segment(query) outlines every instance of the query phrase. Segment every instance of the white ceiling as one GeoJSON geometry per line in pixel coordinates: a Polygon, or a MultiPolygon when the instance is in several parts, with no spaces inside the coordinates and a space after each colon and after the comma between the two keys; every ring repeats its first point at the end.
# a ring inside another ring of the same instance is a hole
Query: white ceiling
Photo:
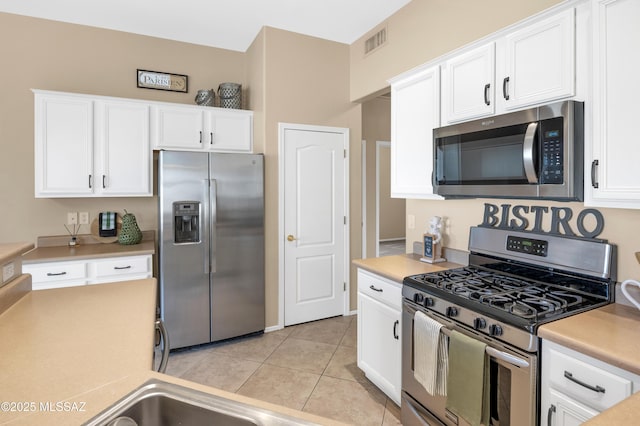
{"type": "Polygon", "coordinates": [[[264,25],[347,44],[351,44],[412,0],[101,0],[0,0],[0,11],[145,35],[244,52],[264,25]]]}

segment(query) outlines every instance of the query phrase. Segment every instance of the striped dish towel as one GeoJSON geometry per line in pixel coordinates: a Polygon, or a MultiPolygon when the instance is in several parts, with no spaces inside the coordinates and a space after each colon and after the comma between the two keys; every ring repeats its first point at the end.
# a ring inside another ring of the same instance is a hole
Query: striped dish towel
{"type": "Polygon", "coordinates": [[[420,311],[416,311],[414,318],[414,378],[432,395],[436,395],[447,396],[448,355],[448,340],[446,336],[440,332],[443,326],[420,311]]]}
{"type": "Polygon", "coordinates": [[[117,213],[115,212],[103,212],[99,214],[99,235],[102,237],[111,237],[117,235],[116,221],[117,213]]]}

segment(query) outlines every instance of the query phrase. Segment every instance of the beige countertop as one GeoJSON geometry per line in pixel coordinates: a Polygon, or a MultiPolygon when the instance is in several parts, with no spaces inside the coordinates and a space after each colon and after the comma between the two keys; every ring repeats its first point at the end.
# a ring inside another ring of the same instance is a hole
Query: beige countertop
{"type": "Polygon", "coordinates": [[[8,261],[34,248],[34,244],[28,243],[2,243],[0,246],[0,266],[4,265],[8,261]]]}
{"type": "Polygon", "coordinates": [[[9,423],[13,425],[78,425],[88,420],[151,378],[156,378],[297,417],[322,424],[340,424],[316,416],[182,380],[151,371],[155,333],[156,279],[131,281],[29,292],[0,315],[0,402],[15,403],[0,406],[0,424],[9,423]]]}
{"type": "Polygon", "coordinates": [[[99,244],[82,244],[72,247],[65,245],[38,247],[30,251],[23,256],[23,264],[27,264],[47,262],[92,259],[117,256],[125,256],[146,255],[155,253],[155,245],[154,241],[142,241],[141,243],[133,245],[122,245],[118,243],[99,244]]]}
{"type": "Polygon", "coordinates": [[[399,255],[386,256],[375,258],[357,259],[352,261],[352,264],[358,267],[401,283],[406,276],[433,272],[460,267],[464,265],[448,262],[444,262],[432,264],[420,261],[420,256],[415,254],[403,254],[399,255]]]}
{"type": "Polygon", "coordinates": [[[539,328],[538,333],[541,338],[550,340],[602,361],[631,372],[640,375],[640,326],[640,311],[635,308],[615,303],[543,325],[539,328]]]}

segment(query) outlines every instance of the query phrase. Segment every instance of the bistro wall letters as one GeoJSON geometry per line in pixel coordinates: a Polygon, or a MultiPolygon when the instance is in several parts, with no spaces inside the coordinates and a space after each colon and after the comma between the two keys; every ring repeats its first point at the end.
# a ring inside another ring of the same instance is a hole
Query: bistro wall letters
{"type": "MultiPolygon", "coordinates": [[[[569,223],[573,216],[573,211],[567,207],[530,206],[505,204],[499,206],[485,202],[483,222],[480,226],[524,231],[528,229],[531,215],[533,216],[533,225],[532,232],[545,233],[568,236],[577,236],[569,223]],[[550,212],[551,216],[551,224],[548,232],[542,229],[543,216],[550,212]]],[[[596,238],[604,229],[604,218],[598,210],[592,209],[583,209],[576,218],[576,224],[579,234],[585,238],[596,238]],[[585,225],[585,221],[590,215],[595,221],[595,227],[589,231],[585,225]]]]}

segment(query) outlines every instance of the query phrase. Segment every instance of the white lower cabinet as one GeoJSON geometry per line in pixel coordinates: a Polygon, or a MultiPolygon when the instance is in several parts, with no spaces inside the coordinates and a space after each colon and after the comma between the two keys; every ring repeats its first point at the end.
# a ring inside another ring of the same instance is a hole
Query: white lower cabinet
{"type": "Polygon", "coordinates": [[[124,256],[96,259],[47,262],[27,264],[23,264],[23,272],[32,274],[32,290],[39,290],[78,286],[148,278],[152,278],[152,255],[141,255],[137,256],[124,256]]]}
{"type": "Polygon", "coordinates": [[[398,405],[400,405],[401,387],[401,307],[402,301],[401,284],[359,269],[358,274],[358,317],[357,321],[358,345],[357,363],[359,368],[364,371],[367,377],[398,405]]]}
{"type": "Polygon", "coordinates": [[[575,426],[580,425],[584,422],[597,415],[598,411],[578,403],[562,393],[550,388],[549,393],[549,403],[547,405],[546,417],[541,417],[541,425],[575,426]]]}
{"type": "Polygon", "coordinates": [[[550,426],[561,426],[578,425],[625,399],[640,389],[640,376],[547,340],[543,340],[542,345],[541,401],[540,424],[550,426]]]}

